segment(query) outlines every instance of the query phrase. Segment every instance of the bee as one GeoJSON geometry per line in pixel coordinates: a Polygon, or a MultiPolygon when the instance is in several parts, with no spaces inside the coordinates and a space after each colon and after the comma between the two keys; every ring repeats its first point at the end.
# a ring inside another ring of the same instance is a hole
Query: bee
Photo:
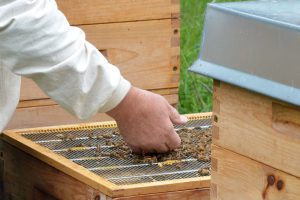
{"type": "Polygon", "coordinates": [[[107,146],[113,146],[114,143],[110,140],[106,140],[105,143],[107,146]]]}
{"type": "Polygon", "coordinates": [[[103,136],[98,134],[96,137],[96,139],[103,139],[103,136]]]}
{"type": "Polygon", "coordinates": [[[55,136],[62,140],[66,139],[65,138],[65,134],[58,134],[55,136]]]}
{"type": "Polygon", "coordinates": [[[124,155],[123,155],[118,152],[112,152],[111,154],[110,152],[110,157],[111,157],[115,158],[120,159],[124,158],[124,155]]]}
{"type": "Polygon", "coordinates": [[[102,153],[101,148],[100,144],[98,144],[96,145],[95,156],[97,157],[101,156],[101,151],[102,153]]]}
{"type": "Polygon", "coordinates": [[[178,163],[175,165],[176,169],[181,169],[183,166],[181,162],[179,163],[178,163]]]}
{"type": "Polygon", "coordinates": [[[75,135],[70,133],[66,133],[65,136],[65,140],[75,140],[76,138],[76,136],[75,135]]]}
{"type": "Polygon", "coordinates": [[[94,137],[94,133],[92,132],[91,131],[88,135],[89,139],[93,139],[94,137]]]}
{"type": "Polygon", "coordinates": [[[143,162],[149,164],[150,165],[154,165],[152,164],[157,162],[157,157],[155,156],[150,157],[152,156],[146,156],[143,160],[143,162]]]}
{"type": "Polygon", "coordinates": [[[76,145],[76,147],[85,147],[85,144],[83,143],[79,143],[81,144],[76,145]]]}
{"type": "Polygon", "coordinates": [[[210,160],[209,156],[200,154],[200,156],[199,154],[197,159],[200,161],[202,161],[206,162],[210,161],[210,160]]]}
{"type": "Polygon", "coordinates": [[[210,175],[210,170],[207,168],[203,168],[198,170],[198,174],[201,176],[206,176],[210,175]]]}
{"type": "Polygon", "coordinates": [[[199,152],[200,151],[204,151],[205,149],[204,145],[203,144],[199,144],[198,147],[199,152]]]}
{"type": "Polygon", "coordinates": [[[102,137],[106,139],[110,139],[114,136],[113,135],[112,133],[104,133],[106,134],[102,134],[102,137]]]}

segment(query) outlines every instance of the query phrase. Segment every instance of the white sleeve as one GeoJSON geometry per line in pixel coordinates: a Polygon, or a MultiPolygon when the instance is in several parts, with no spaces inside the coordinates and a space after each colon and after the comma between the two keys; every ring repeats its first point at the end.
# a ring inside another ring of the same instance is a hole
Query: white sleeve
{"type": "Polygon", "coordinates": [[[54,0],[5,0],[0,2],[0,59],[3,65],[7,67],[15,74],[33,79],[42,90],[67,110],[78,117],[84,119],[89,117],[97,112],[107,112],[119,104],[129,91],[130,87],[130,83],[122,77],[118,68],[110,64],[95,47],[85,40],[85,34],[81,29],[70,26],[64,15],[58,9],[54,0]]]}

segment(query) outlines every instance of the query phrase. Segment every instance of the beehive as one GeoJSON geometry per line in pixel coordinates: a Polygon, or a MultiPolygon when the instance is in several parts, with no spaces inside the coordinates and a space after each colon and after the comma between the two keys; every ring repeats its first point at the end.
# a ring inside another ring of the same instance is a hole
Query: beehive
{"type": "MultiPolygon", "coordinates": [[[[84,0],[57,0],[58,7],[65,14],[71,25],[81,27],[85,32],[88,40],[98,48],[111,63],[119,67],[123,75],[134,85],[141,88],[149,90],[162,95],[173,105],[177,105],[178,99],[179,65],[180,43],[180,0],[174,0],[84,0]]],[[[22,79],[21,98],[16,112],[7,128],[24,128],[79,123],[83,123],[65,111],[61,108],[38,88],[35,83],[28,79],[22,79]]],[[[89,122],[111,120],[107,115],[99,114],[89,120],[89,122]]]]}
{"type": "Polygon", "coordinates": [[[296,1],[258,1],[254,2],[214,4],[209,5],[206,15],[205,34],[202,43],[202,52],[198,61],[192,66],[191,70],[215,78],[214,85],[213,112],[214,116],[212,162],[211,199],[231,200],[236,199],[259,200],[271,199],[275,200],[284,199],[295,200],[300,198],[300,103],[299,64],[300,58],[298,54],[300,46],[300,20],[299,15],[300,3],[296,1]]]}
{"type": "MultiPolygon", "coordinates": [[[[117,199],[121,200],[130,199],[194,199],[209,200],[209,192],[210,176],[198,176],[198,170],[203,168],[210,167],[210,161],[200,161],[196,159],[187,158],[183,160],[168,160],[163,162],[143,163],[135,163],[131,158],[117,159],[108,156],[102,157],[94,154],[99,144],[102,151],[112,152],[114,148],[108,145],[99,137],[116,130],[116,122],[103,122],[96,123],[27,129],[5,131],[2,137],[0,148],[0,195],[6,199],[24,200],[57,199],[72,200],[76,199],[81,200],[117,199]],[[183,162],[181,169],[171,165],[172,162],[183,162]],[[61,134],[72,136],[66,140],[60,138],[61,134]]],[[[209,129],[211,125],[211,113],[188,115],[189,121],[185,126],[175,126],[176,129],[188,128],[209,129]]],[[[121,139],[117,136],[113,136],[114,142],[121,139]]]]}

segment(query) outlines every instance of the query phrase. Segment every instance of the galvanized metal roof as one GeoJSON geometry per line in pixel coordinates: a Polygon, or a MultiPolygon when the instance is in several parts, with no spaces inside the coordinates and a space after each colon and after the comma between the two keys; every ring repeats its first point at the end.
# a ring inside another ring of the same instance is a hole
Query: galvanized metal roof
{"type": "Polygon", "coordinates": [[[282,1],[261,1],[249,2],[227,3],[209,4],[207,9],[200,56],[190,69],[191,71],[215,78],[256,92],[300,106],[300,1],[294,0],[286,0],[282,1]]]}

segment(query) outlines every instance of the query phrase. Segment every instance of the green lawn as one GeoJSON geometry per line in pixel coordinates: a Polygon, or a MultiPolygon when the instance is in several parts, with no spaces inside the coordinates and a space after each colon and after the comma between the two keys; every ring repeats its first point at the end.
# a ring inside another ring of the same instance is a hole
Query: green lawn
{"type": "MultiPolygon", "coordinates": [[[[190,65],[197,59],[200,48],[200,43],[202,35],[202,31],[205,13],[206,4],[212,2],[211,0],[181,0],[181,73],[179,95],[179,113],[185,113],[206,112],[212,110],[212,80],[209,78],[193,74],[192,74],[187,70],[190,65]]],[[[213,2],[222,2],[235,1],[237,0],[214,0],[213,2]]]]}

